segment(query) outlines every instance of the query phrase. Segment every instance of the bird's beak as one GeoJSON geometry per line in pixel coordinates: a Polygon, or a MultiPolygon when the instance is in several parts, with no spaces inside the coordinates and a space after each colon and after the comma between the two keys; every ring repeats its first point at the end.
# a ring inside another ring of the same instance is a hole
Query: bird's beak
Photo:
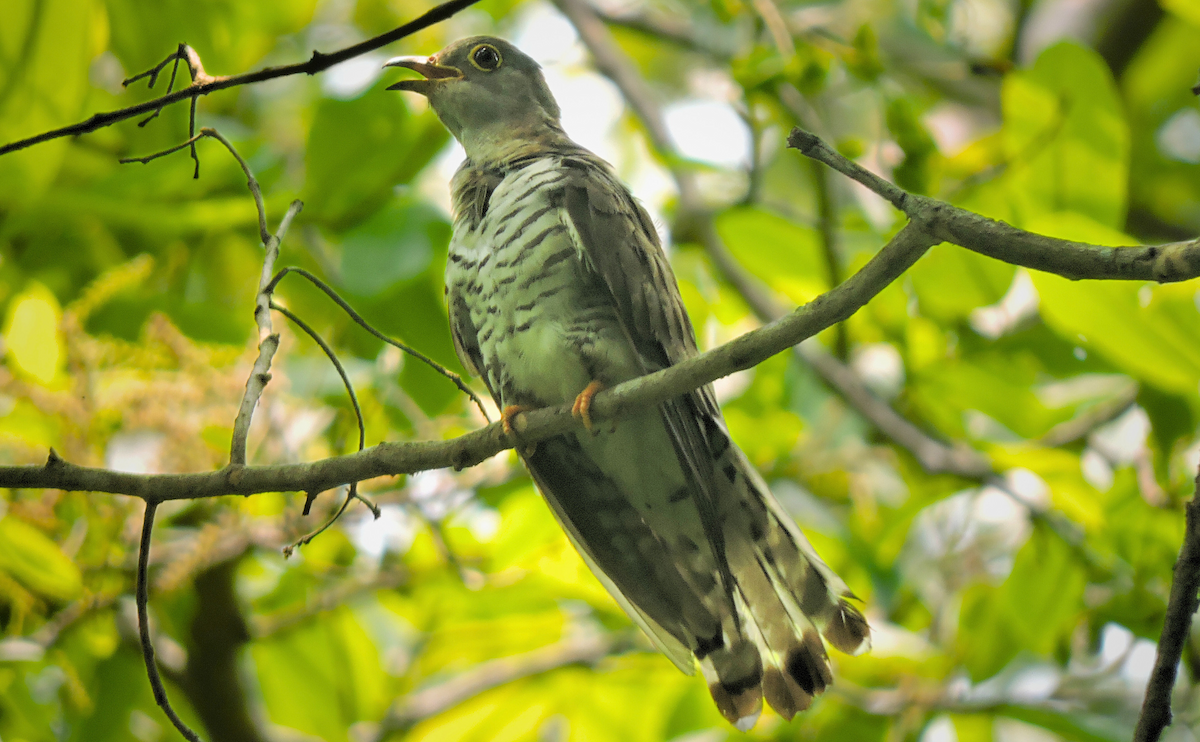
{"type": "Polygon", "coordinates": [[[387,90],[399,90],[415,92],[427,96],[435,85],[441,80],[462,79],[464,75],[460,69],[454,67],[438,65],[433,58],[407,56],[391,58],[385,63],[383,67],[399,67],[413,70],[424,76],[424,79],[403,80],[389,86],[387,90]]]}

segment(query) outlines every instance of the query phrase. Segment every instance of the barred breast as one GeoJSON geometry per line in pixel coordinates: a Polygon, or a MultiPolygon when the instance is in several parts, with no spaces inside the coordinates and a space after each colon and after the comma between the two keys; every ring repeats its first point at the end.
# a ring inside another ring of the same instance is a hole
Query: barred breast
{"type": "Polygon", "coordinates": [[[480,356],[477,369],[502,405],[548,406],[569,402],[594,378],[610,384],[639,375],[637,360],[624,337],[612,305],[594,279],[585,272],[559,204],[551,202],[555,187],[565,176],[558,158],[545,156],[504,173],[492,173],[490,183],[475,172],[467,188],[456,188],[455,225],[446,276],[449,310],[473,328],[480,356]],[[490,192],[476,195],[475,190],[490,186],[490,192]]]}

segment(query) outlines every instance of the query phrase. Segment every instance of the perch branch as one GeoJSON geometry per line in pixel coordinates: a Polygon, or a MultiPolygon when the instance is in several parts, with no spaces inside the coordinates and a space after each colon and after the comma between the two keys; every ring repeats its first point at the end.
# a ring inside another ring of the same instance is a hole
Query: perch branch
{"type": "MultiPolygon", "coordinates": [[[[230,466],[214,472],[181,474],[138,474],[77,466],[64,461],[52,450],[45,465],[0,467],[0,487],[56,489],[124,494],[156,502],[264,492],[317,492],[364,479],[448,467],[464,469],[519,443],[496,423],[451,440],[380,444],[361,452],[308,463],[265,466],[230,466]]],[[[620,384],[596,395],[592,408],[593,420],[613,419],[652,406],[735,372],[749,368],[848,317],[911,266],[933,243],[933,239],[910,224],[845,283],[774,322],[767,324],[724,345],[669,368],[620,384]]],[[[522,413],[515,421],[523,445],[581,428],[567,405],[522,413]]]]}

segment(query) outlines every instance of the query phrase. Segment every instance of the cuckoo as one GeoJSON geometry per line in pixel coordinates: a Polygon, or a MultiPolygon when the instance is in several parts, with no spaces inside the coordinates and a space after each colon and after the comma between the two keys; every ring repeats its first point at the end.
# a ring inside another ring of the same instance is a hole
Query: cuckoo
{"type": "Polygon", "coordinates": [[[420,73],[388,88],[422,94],[467,155],[452,181],[453,228],[446,273],[446,297],[455,347],[465,367],[482,379],[502,412],[506,431],[520,410],[571,403],[585,428],[523,448],[519,453],[561,526],[590,569],[651,641],[685,674],[700,666],[719,711],[740,730],[754,725],[765,701],[787,719],[808,706],[833,678],[822,637],[839,650],[853,655],[869,647],[869,629],[846,584],[822,561],[729,435],[710,385],[606,425],[592,425],[589,406],[596,391],[686,360],[699,352],[674,276],[650,218],[605,161],[570,140],[560,124],[560,110],[535,61],[502,39],[474,37],[457,41],[431,57],[399,57],[386,63],[420,73]]]}

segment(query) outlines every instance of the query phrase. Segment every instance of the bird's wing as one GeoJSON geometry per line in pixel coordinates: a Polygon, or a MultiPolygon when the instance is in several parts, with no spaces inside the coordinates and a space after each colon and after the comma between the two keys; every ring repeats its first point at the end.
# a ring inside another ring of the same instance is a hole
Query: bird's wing
{"type": "MultiPolygon", "coordinates": [[[[721,589],[699,597],[721,622],[722,635],[715,650],[702,645],[696,652],[719,708],[735,724],[749,717],[764,692],[775,708],[788,717],[807,706],[832,678],[818,631],[843,651],[858,652],[868,645],[866,620],[845,599],[850,594],[844,583],[821,561],[790,518],[779,507],[758,474],[730,439],[710,385],[660,404],[660,414],[687,482],[687,493],[702,524],[721,589]]],[[[569,174],[561,186],[562,204],[581,262],[606,286],[626,335],[649,373],[696,355],[694,335],[671,270],[648,215],[618,182],[603,162],[589,157],[565,157],[562,162],[569,174]]]]}

